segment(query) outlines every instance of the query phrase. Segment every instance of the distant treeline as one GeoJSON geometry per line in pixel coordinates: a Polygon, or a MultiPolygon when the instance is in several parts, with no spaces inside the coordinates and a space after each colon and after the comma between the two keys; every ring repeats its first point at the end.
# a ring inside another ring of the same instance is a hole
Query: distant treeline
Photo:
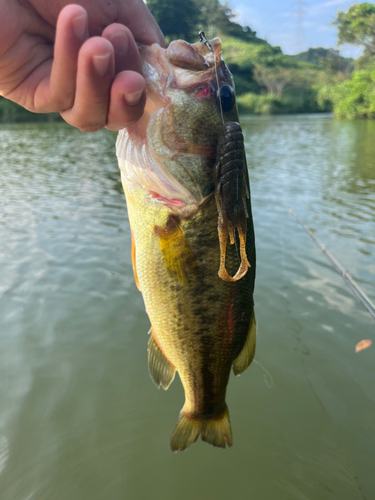
{"type": "MultiPolygon", "coordinates": [[[[218,0],[148,0],[147,4],[165,35],[167,42],[180,38],[192,42],[198,42],[198,33],[202,28],[209,38],[221,36],[223,44],[223,57],[234,76],[239,109],[244,112],[259,114],[304,113],[333,111],[337,117],[360,118],[375,118],[375,5],[370,3],[354,4],[346,13],[339,11],[333,24],[337,26],[339,44],[348,43],[363,47],[363,55],[357,60],[341,57],[338,50],[321,48],[311,48],[305,52],[292,56],[284,54],[280,47],[271,45],[248,26],[244,27],[233,21],[234,15],[229,7],[218,0]]],[[[59,119],[59,115],[36,115],[7,100],[0,98],[0,122],[35,121],[54,121],[59,119]]]]}
{"type": "Polygon", "coordinates": [[[227,4],[223,4],[218,0],[147,0],[147,4],[163,31],[167,40],[182,38],[191,41],[197,41],[197,32],[204,28],[208,37],[221,36],[223,43],[223,56],[235,78],[239,108],[243,111],[260,114],[315,112],[322,111],[333,111],[337,117],[362,118],[375,118],[375,5],[371,3],[354,4],[346,13],[339,11],[334,23],[338,29],[338,44],[350,43],[364,48],[363,55],[355,61],[341,57],[338,51],[332,49],[312,48],[306,52],[293,56],[284,55],[279,47],[273,47],[264,40],[260,39],[248,25],[244,27],[233,21],[235,16],[227,4]]]}
{"type": "Polygon", "coordinates": [[[0,123],[10,123],[33,122],[50,122],[61,121],[62,119],[59,114],[54,113],[46,114],[40,114],[32,113],[28,111],[19,105],[7,99],[0,97],[0,123]]]}

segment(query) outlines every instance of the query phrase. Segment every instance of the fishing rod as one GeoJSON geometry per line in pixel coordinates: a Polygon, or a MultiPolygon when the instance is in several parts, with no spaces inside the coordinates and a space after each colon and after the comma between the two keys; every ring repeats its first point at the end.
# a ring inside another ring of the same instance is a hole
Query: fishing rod
{"type": "Polygon", "coordinates": [[[293,216],[301,226],[310,236],[323,252],[332,264],[335,269],[340,275],[346,284],[361,302],[375,320],[375,307],[370,299],[354,280],[345,270],[337,260],[327,249],[320,241],[304,224],[296,214],[290,207],[287,211],[293,216]]]}

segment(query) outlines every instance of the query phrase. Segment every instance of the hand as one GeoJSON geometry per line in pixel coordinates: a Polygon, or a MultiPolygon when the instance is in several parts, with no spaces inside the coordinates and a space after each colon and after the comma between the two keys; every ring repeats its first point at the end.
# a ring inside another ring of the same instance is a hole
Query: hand
{"type": "Polygon", "coordinates": [[[141,74],[141,60],[135,41],[145,44],[157,43],[165,45],[161,31],[142,0],[76,0],[79,5],[63,0],[0,0],[0,94],[33,112],[40,113],[59,112],[67,122],[83,131],[95,131],[105,127],[111,130],[118,130],[132,124],[142,116],[145,102],[145,82],[141,74]]]}

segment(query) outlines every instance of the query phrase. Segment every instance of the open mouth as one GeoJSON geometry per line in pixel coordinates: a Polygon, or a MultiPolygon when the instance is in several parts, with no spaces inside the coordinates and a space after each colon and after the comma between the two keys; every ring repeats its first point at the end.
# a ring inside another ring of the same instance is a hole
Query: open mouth
{"type": "MultiPolygon", "coordinates": [[[[167,89],[171,88],[195,94],[196,99],[212,98],[215,91],[213,87],[213,73],[215,64],[221,60],[221,47],[220,40],[216,39],[213,53],[202,43],[191,45],[181,40],[172,42],[167,49],[162,49],[156,44],[150,47],[139,46],[144,65],[143,70],[147,84],[148,96],[144,114],[138,122],[126,130],[120,131],[116,145],[123,182],[131,188],[140,190],[143,197],[151,202],[165,205],[177,212],[182,211],[188,207],[196,207],[201,200],[202,194],[193,173],[186,166],[185,178],[191,178],[186,188],[169,170],[168,162],[173,162],[176,155],[211,157],[214,153],[213,147],[207,145],[203,146],[182,139],[171,129],[171,143],[179,143],[175,151],[170,151],[160,135],[162,114],[171,101],[167,89]]],[[[180,168],[185,169],[182,163],[180,168]]]]}

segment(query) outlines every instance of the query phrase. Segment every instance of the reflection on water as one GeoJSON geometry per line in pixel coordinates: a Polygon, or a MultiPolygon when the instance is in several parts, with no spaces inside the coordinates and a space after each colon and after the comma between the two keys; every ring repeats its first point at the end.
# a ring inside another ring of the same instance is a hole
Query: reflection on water
{"type": "Polygon", "coordinates": [[[183,391],[177,379],[166,393],[157,391],[149,378],[147,367],[148,322],[142,299],[133,282],[130,258],[130,236],[126,208],[114,152],[115,134],[103,132],[85,135],[62,124],[0,127],[0,500],[82,500],[164,498],[252,498],[262,500],[375,498],[373,463],[375,436],[374,346],[358,354],[353,352],[358,341],[374,338],[374,321],[342,281],[316,245],[286,210],[291,207],[375,302],[375,122],[336,121],[327,116],[243,118],[250,173],[258,255],[258,272],[255,297],[258,326],[257,362],[241,377],[229,381],[228,396],[235,446],[224,452],[199,442],[182,455],[169,452],[169,439],[183,401],[183,391]]]}

